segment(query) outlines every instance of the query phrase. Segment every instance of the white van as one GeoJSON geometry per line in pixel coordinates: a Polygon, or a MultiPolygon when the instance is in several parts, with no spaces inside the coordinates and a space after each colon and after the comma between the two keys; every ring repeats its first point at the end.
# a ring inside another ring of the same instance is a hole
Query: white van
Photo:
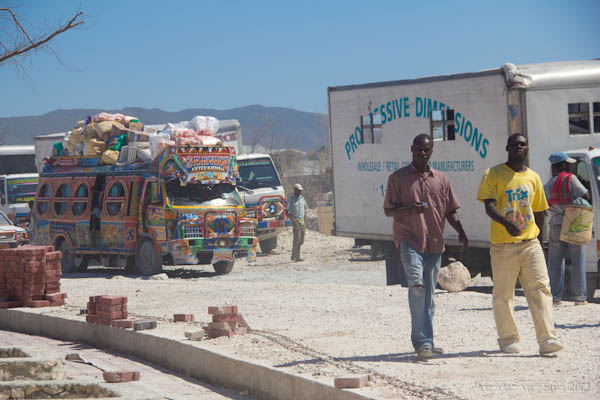
{"type": "Polygon", "coordinates": [[[256,218],[258,222],[258,238],[262,253],[267,253],[277,247],[277,238],[279,234],[285,227],[285,196],[280,177],[271,157],[267,154],[245,154],[237,157],[239,171],[242,182],[238,185],[246,207],[246,218],[256,218]]]}

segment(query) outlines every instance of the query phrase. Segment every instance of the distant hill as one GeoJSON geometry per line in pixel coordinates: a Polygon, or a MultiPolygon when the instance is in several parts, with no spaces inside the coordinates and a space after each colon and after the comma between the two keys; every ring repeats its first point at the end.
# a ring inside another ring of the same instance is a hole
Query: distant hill
{"type": "Polygon", "coordinates": [[[32,116],[0,118],[0,135],[4,137],[2,144],[32,144],[34,137],[39,135],[67,131],[72,129],[76,121],[84,119],[89,115],[93,115],[103,111],[114,113],[120,113],[137,117],[145,124],[156,124],[189,120],[198,115],[214,116],[219,119],[237,119],[241,125],[243,141],[245,145],[259,144],[268,148],[295,148],[307,151],[319,148],[328,142],[328,123],[326,114],[304,112],[288,108],[274,107],[267,107],[259,105],[252,105],[228,110],[202,109],[188,109],[177,112],[170,112],[159,109],[129,108],[117,110],[83,109],[59,110],[53,111],[40,116],[32,116]]]}

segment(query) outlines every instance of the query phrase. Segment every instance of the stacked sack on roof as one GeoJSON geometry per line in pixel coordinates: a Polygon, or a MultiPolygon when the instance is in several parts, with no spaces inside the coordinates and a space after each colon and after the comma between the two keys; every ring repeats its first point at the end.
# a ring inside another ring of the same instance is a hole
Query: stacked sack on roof
{"type": "Polygon", "coordinates": [[[222,141],[214,136],[219,127],[219,122],[216,118],[208,116],[197,116],[189,121],[182,121],[176,124],[168,123],[163,130],[154,135],[150,136],[151,157],[153,158],[160,154],[164,149],[170,146],[200,146],[223,145],[222,141]]]}
{"type": "MultiPolygon", "coordinates": [[[[120,158],[123,148],[136,142],[138,150],[135,155],[138,160],[145,162],[150,161],[150,153],[148,137],[152,132],[143,132],[143,126],[137,118],[120,114],[112,114],[103,112],[78,122],[73,130],[67,133],[62,141],[54,145],[53,157],[77,156],[96,158],[102,164],[117,164],[120,158]]],[[[137,160],[127,158],[122,161],[133,162],[137,160]]]]}
{"type": "Polygon", "coordinates": [[[127,164],[135,162],[149,162],[156,158],[164,149],[170,146],[195,146],[222,145],[221,141],[214,136],[219,127],[219,122],[215,117],[197,116],[189,121],[184,121],[174,124],[169,123],[159,132],[151,128],[146,128],[137,118],[121,114],[112,114],[103,112],[76,123],[75,129],[66,134],[63,141],[54,144],[53,158],[60,157],[59,164],[67,166],[71,162],[73,166],[80,165],[77,157],[85,157],[85,164],[80,166],[94,166],[89,160],[97,160],[99,164],[127,164]]]}

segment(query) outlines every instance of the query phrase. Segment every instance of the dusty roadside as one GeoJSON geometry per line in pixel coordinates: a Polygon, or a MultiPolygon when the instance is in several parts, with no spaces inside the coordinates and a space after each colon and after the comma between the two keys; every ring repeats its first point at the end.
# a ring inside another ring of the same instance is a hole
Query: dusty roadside
{"type": "Polygon", "coordinates": [[[332,384],[335,376],[356,373],[373,372],[377,374],[373,385],[357,391],[373,398],[386,399],[411,395],[415,397],[508,398],[598,398],[600,391],[600,303],[577,307],[568,302],[554,310],[557,329],[566,349],[556,357],[539,357],[533,327],[524,296],[517,296],[515,314],[522,337],[522,354],[504,355],[497,351],[495,328],[491,308],[490,281],[482,278],[476,282],[477,286],[461,293],[437,292],[435,325],[436,345],[443,347],[447,353],[426,363],[416,363],[409,339],[410,327],[406,288],[385,286],[385,261],[368,261],[368,249],[352,249],[353,240],[308,232],[302,256],[306,260],[297,264],[290,261],[291,235],[289,231],[281,235],[279,247],[273,255],[261,256],[254,265],[239,259],[230,275],[216,276],[210,266],[165,267],[169,280],[150,280],[113,270],[92,268],[88,273],[63,276],[62,284],[69,297],[69,307],[43,310],[48,314],[78,319],[77,309],[85,306],[88,296],[105,294],[128,295],[128,309],[134,314],[159,318],[159,326],[152,334],[185,340],[183,331],[197,329],[211,320],[206,307],[214,305],[235,304],[253,329],[260,331],[249,335],[191,342],[195,345],[270,366],[332,384]],[[175,313],[194,313],[197,324],[175,323],[168,320],[175,313]]]}

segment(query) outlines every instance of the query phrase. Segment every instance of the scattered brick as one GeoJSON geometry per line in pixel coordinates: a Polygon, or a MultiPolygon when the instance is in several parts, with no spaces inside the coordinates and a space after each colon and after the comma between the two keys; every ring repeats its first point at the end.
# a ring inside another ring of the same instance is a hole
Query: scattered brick
{"type": "Polygon", "coordinates": [[[127,297],[125,296],[100,296],[99,303],[105,305],[109,305],[126,304],[127,302],[127,297]]]}
{"type": "Polygon", "coordinates": [[[106,313],[115,312],[127,311],[127,304],[122,304],[108,305],[100,303],[96,303],[96,309],[97,313],[104,312],[106,313]]]}
{"type": "Polygon", "coordinates": [[[358,375],[356,376],[350,376],[338,377],[334,378],[334,384],[335,388],[343,389],[344,388],[359,388],[363,387],[367,385],[369,380],[369,375],[358,375]]]}
{"type": "Polygon", "coordinates": [[[106,382],[112,383],[116,383],[134,381],[138,381],[140,378],[140,371],[108,371],[103,373],[103,377],[106,382]]]}
{"type": "Polygon", "coordinates": [[[30,300],[25,304],[27,308],[28,307],[34,308],[43,307],[48,307],[50,306],[50,302],[47,300],[30,300]]]}
{"type": "Polygon", "coordinates": [[[236,306],[224,306],[218,307],[214,306],[210,306],[209,308],[208,306],[208,314],[237,314],[238,312],[238,307],[236,306]]]}
{"type": "Polygon", "coordinates": [[[141,319],[118,319],[116,320],[112,320],[111,322],[111,326],[118,328],[134,328],[134,323],[142,321],[141,319]]]}
{"type": "Polygon", "coordinates": [[[59,293],[46,294],[45,297],[46,300],[53,301],[62,300],[66,298],[67,297],[65,292],[57,292],[59,293]]]}
{"type": "Polygon", "coordinates": [[[91,323],[97,323],[97,316],[95,315],[86,315],[86,322],[91,323]]]}
{"type": "Polygon", "coordinates": [[[190,340],[198,340],[202,339],[205,335],[204,329],[199,331],[194,331],[196,332],[188,331],[184,332],[185,336],[190,340]]]}
{"type": "Polygon", "coordinates": [[[0,308],[14,308],[23,306],[23,302],[18,300],[14,300],[12,301],[0,301],[0,308]]]}
{"type": "Polygon", "coordinates": [[[28,245],[13,249],[0,249],[0,298],[12,306],[43,307],[64,305],[64,297],[58,296],[45,297],[60,292],[60,280],[61,272],[60,261],[61,253],[55,251],[54,246],[38,246],[28,245]],[[50,258],[46,262],[46,257],[50,252],[50,258]]]}
{"type": "Polygon", "coordinates": [[[174,314],[173,316],[174,322],[190,322],[194,321],[194,315],[192,314],[174,314]]]}
{"type": "Polygon", "coordinates": [[[47,260],[58,260],[62,259],[62,253],[59,251],[52,251],[46,253],[45,258],[47,260]]]}
{"type": "Polygon", "coordinates": [[[234,332],[231,330],[227,330],[208,328],[210,327],[205,327],[203,328],[206,334],[209,338],[214,338],[223,336],[227,336],[230,337],[234,335],[234,332]]]}
{"type": "Polygon", "coordinates": [[[213,314],[212,317],[212,321],[215,322],[227,322],[236,321],[234,322],[240,321],[240,315],[238,314],[213,314]]]}
{"type": "Polygon", "coordinates": [[[127,311],[117,311],[109,312],[97,311],[97,316],[103,318],[111,320],[124,319],[125,319],[129,316],[128,315],[127,311]]]}
{"type": "Polygon", "coordinates": [[[212,315],[212,322],[205,327],[203,329],[208,337],[213,338],[222,336],[226,336],[230,337],[237,334],[247,334],[250,329],[248,325],[241,314],[238,313],[238,306],[224,306],[218,307],[212,306],[208,308],[208,312],[212,315]]]}
{"type": "Polygon", "coordinates": [[[154,320],[145,320],[141,321],[135,322],[133,327],[135,331],[142,330],[153,329],[157,327],[157,322],[154,320]]]}

